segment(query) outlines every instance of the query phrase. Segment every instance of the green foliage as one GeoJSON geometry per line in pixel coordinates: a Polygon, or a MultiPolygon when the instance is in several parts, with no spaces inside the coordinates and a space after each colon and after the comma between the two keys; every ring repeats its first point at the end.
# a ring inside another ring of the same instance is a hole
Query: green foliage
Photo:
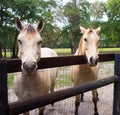
{"type": "Polygon", "coordinates": [[[105,12],[105,8],[106,10],[105,5],[103,2],[96,1],[90,5],[90,14],[95,22],[96,21],[97,21],[102,19],[105,12]]]}
{"type": "Polygon", "coordinates": [[[100,47],[119,46],[120,46],[120,39],[119,41],[120,35],[119,33],[120,29],[120,0],[108,0],[105,4],[105,2],[96,1],[93,3],[89,3],[88,0],[79,0],[81,1],[76,0],[68,1],[68,3],[64,5],[62,1],[59,2],[55,0],[0,0],[0,57],[2,53],[1,50],[2,49],[5,51],[6,48],[11,48],[15,50],[18,47],[16,46],[17,32],[15,26],[15,18],[18,17],[25,23],[35,23],[35,24],[41,19],[43,19],[44,23],[44,28],[42,33],[41,34],[43,39],[43,43],[42,46],[53,47],[71,47],[73,53],[75,51],[78,45],[79,40],[81,37],[80,28],[79,30],[79,25],[83,26],[87,28],[91,26],[94,28],[101,27],[100,38],[100,47]],[[108,19],[108,21],[103,20],[103,17],[106,15],[108,19]],[[90,20],[93,19],[92,21],[90,20]]]}
{"type": "Polygon", "coordinates": [[[119,20],[120,22],[120,0],[108,0],[107,3],[108,13],[108,17],[113,20],[119,20]]]}
{"type": "Polygon", "coordinates": [[[79,25],[85,26],[89,24],[90,20],[89,9],[90,3],[85,0],[80,1],[74,0],[72,2],[68,2],[64,7],[64,15],[67,17],[68,23],[69,24],[64,27],[63,28],[61,35],[65,38],[69,40],[69,45],[72,49],[73,51],[71,52],[75,52],[77,48],[79,39],[80,39],[81,34],[80,33],[79,25]]]}
{"type": "Polygon", "coordinates": [[[106,4],[107,5],[106,9],[107,7],[107,11],[108,21],[103,25],[105,32],[106,42],[107,40],[106,44],[108,41],[109,46],[118,46],[116,47],[120,46],[120,39],[119,41],[120,37],[120,33],[119,35],[120,27],[120,0],[108,0],[106,4]]]}
{"type": "Polygon", "coordinates": [[[56,7],[56,3],[55,0],[45,1],[47,0],[4,0],[0,1],[0,36],[0,52],[2,55],[1,50],[1,49],[12,48],[14,48],[14,52],[16,48],[17,35],[15,27],[15,19],[16,17],[20,17],[21,20],[28,23],[35,23],[39,21],[40,19],[44,19],[43,20],[45,24],[45,28],[43,32],[44,34],[44,36],[47,32],[47,36],[45,36],[43,37],[46,38],[48,37],[48,35],[52,35],[52,36],[50,36],[50,40],[52,37],[53,39],[54,31],[56,28],[52,25],[53,21],[53,17],[52,10],[54,6],[54,8],[56,7]],[[49,34],[48,31],[49,32],[48,27],[51,30],[49,34]]]}

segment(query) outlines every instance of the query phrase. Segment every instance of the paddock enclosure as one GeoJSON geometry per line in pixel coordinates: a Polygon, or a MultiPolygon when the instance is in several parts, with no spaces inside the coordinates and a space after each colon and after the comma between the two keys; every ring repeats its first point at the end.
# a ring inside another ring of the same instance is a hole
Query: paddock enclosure
{"type": "Polygon", "coordinates": [[[74,115],[75,108],[74,101],[74,96],[80,93],[86,92],[84,94],[84,102],[81,103],[79,107],[79,112],[78,110],[79,115],[93,115],[93,110],[94,110],[92,102],[91,94],[90,90],[98,88],[98,93],[99,97],[98,108],[99,115],[120,115],[120,54],[116,54],[112,53],[110,54],[100,54],[99,57],[99,75],[98,73],[99,80],[91,82],[92,83],[82,85],[80,86],[73,87],[70,78],[70,73],[69,73],[71,65],[84,64],[86,63],[84,56],[70,56],[60,57],[42,58],[38,64],[38,68],[42,71],[42,69],[44,69],[58,67],[59,69],[58,77],[57,78],[55,88],[55,92],[42,95],[29,99],[21,101],[18,101],[16,96],[15,95],[14,90],[14,86],[12,81],[13,79],[13,75],[17,73],[14,72],[19,72],[21,69],[21,63],[19,59],[0,59],[0,115],[16,115],[31,110],[31,115],[37,115],[37,110],[36,108],[46,105],[45,113],[43,114],[48,115],[74,115]],[[54,102],[54,107],[53,108],[50,104],[54,102]]]}

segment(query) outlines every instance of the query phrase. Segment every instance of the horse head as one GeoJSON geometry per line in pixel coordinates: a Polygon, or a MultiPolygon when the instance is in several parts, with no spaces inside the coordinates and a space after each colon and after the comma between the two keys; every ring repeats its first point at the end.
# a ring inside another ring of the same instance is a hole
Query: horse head
{"type": "Polygon", "coordinates": [[[30,24],[25,26],[22,24],[19,18],[17,18],[16,21],[16,26],[20,33],[19,34],[17,39],[18,43],[18,55],[21,60],[22,64],[21,68],[23,73],[23,74],[32,75],[36,73],[37,67],[37,63],[40,59],[41,55],[41,49],[40,51],[42,39],[39,33],[40,32],[42,31],[43,26],[43,22],[42,20],[39,22],[37,27],[35,28],[31,25],[30,24]]]}
{"type": "Polygon", "coordinates": [[[99,60],[98,53],[99,53],[98,48],[99,37],[98,34],[100,31],[100,27],[96,29],[91,28],[85,29],[85,28],[80,26],[81,33],[83,34],[82,38],[80,42],[81,42],[80,45],[82,45],[81,48],[82,55],[86,55],[85,56],[87,59],[88,64],[91,66],[93,66],[97,65],[97,64],[99,60]]]}

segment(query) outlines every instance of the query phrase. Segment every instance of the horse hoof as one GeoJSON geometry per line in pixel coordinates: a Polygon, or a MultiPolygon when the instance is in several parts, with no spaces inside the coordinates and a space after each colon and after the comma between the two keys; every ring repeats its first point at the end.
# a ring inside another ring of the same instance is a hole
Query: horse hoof
{"type": "Polygon", "coordinates": [[[76,110],[75,113],[75,115],[78,115],[78,110],[76,110]]]}
{"type": "Polygon", "coordinates": [[[98,112],[95,112],[94,115],[99,115],[98,112]]]}
{"type": "Polygon", "coordinates": [[[75,115],[78,115],[78,111],[77,114],[75,111],[75,115]]]}

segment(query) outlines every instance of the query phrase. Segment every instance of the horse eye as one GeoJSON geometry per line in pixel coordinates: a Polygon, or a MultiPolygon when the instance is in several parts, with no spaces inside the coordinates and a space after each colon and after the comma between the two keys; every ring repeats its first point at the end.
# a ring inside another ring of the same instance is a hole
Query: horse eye
{"type": "Polygon", "coordinates": [[[87,42],[87,39],[85,37],[84,40],[85,41],[87,42]]]}
{"type": "Polygon", "coordinates": [[[38,45],[40,45],[42,42],[43,41],[38,41],[38,45]]]}
{"type": "Polygon", "coordinates": [[[20,40],[18,40],[18,42],[21,46],[22,45],[22,41],[20,40]]]}

